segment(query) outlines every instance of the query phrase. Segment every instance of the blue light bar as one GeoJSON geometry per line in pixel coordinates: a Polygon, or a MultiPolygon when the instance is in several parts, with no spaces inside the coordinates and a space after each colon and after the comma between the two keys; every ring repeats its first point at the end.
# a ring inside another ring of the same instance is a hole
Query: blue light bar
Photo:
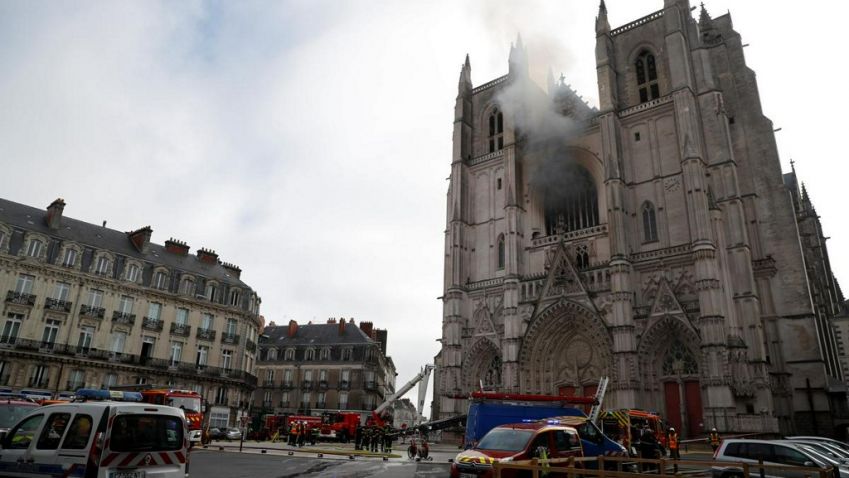
{"type": "Polygon", "coordinates": [[[141,402],[143,398],[140,392],[91,389],[80,389],[75,392],[75,397],[84,400],[111,400],[118,401],[141,402]]]}

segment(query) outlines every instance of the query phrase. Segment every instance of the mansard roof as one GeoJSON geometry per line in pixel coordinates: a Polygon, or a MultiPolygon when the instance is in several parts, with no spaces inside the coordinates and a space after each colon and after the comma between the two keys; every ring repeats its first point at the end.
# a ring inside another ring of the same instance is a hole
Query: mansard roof
{"type": "Polygon", "coordinates": [[[289,325],[266,326],[263,333],[264,337],[260,337],[259,345],[296,346],[315,346],[377,344],[378,342],[370,338],[354,323],[345,323],[344,334],[339,334],[340,324],[336,323],[322,323],[318,324],[299,324],[293,337],[288,337],[289,325]]]}
{"type": "Polygon", "coordinates": [[[127,257],[175,269],[246,289],[251,288],[219,263],[212,264],[204,262],[195,255],[191,254],[184,255],[167,252],[162,244],[149,243],[145,252],[141,252],[133,245],[127,233],[64,216],[58,229],[49,228],[44,218],[46,214],[44,210],[0,198],[0,221],[14,227],[56,238],[74,242],[101,250],[106,250],[127,257]]]}

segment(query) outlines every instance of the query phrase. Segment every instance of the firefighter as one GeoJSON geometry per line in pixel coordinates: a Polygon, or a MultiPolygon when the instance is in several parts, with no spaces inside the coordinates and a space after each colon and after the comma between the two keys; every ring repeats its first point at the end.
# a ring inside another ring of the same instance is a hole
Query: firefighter
{"type": "Polygon", "coordinates": [[[373,431],[371,427],[367,426],[364,430],[363,437],[363,449],[366,451],[371,451],[371,444],[373,431]]]}
{"type": "MultiPolygon", "coordinates": [[[[656,439],[652,430],[645,428],[641,437],[639,450],[640,452],[640,458],[650,460],[654,460],[660,457],[660,446],[656,439]]],[[[654,463],[648,462],[643,464],[645,472],[656,471],[656,466],[654,463]]]]}
{"type": "Polygon", "coordinates": [[[392,447],[392,440],[391,429],[388,423],[384,428],[384,451],[387,453],[391,453],[392,447]]]}
{"type": "MultiPolygon", "coordinates": [[[[674,427],[670,427],[668,431],[668,440],[667,440],[669,451],[670,458],[674,460],[680,460],[679,443],[679,439],[678,434],[674,427]]],[[[674,465],[674,473],[678,473],[678,466],[677,461],[674,465]]]]}
{"type": "Polygon", "coordinates": [[[289,423],[288,432],[288,445],[292,446],[296,446],[297,436],[297,431],[296,422],[293,421],[289,423]]]}
{"type": "Polygon", "coordinates": [[[720,436],[716,428],[714,426],[708,436],[708,441],[714,452],[715,453],[719,446],[721,441],[720,436]]]}
{"type": "Polygon", "coordinates": [[[305,425],[303,421],[299,421],[297,429],[298,434],[297,439],[298,443],[298,447],[303,447],[305,443],[306,437],[306,429],[305,425]]]}
{"type": "Polygon", "coordinates": [[[362,446],[363,432],[361,424],[358,423],[355,432],[355,450],[361,450],[362,446]]]}

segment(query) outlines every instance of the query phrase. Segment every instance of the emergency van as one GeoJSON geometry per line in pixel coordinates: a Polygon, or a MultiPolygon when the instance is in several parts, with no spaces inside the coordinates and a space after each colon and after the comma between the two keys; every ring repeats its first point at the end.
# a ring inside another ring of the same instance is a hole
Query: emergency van
{"type": "Polygon", "coordinates": [[[0,433],[0,476],[21,477],[143,478],[182,478],[187,475],[188,461],[188,442],[186,432],[186,417],[181,409],[138,402],[142,399],[140,393],[82,389],[76,392],[75,401],[67,404],[50,405],[33,409],[5,434],[0,433]]]}

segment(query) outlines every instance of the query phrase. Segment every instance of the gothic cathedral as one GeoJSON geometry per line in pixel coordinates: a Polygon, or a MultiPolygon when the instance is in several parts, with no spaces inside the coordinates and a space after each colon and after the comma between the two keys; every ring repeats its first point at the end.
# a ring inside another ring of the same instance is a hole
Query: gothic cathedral
{"type": "Polygon", "coordinates": [[[511,47],[508,74],[474,87],[468,56],[461,70],[454,119],[453,146],[445,238],[444,315],[433,407],[434,419],[465,413],[472,390],[592,396],[601,377],[610,377],[604,407],[656,410],[686,436],[702,435],[713,426],[721,432],[840,433],[849,421],[841,342],[831,321],[844,311],[843,298],[829,266],[822,232],[806,192],[800,191],[794,172],[782,174],[771,121],[762,114],[754,71],[746,67],[740,35],[734,30],[729,13],[712,19],[703,6],[698,20],[692,18],[689,0],[665,0],[663,9],[611,30],[603,0],[596,21],[596,63],[600,108],[591,108],[563,81],[549,79],[547,92],[528,79],[528,58],[521,40],[511,47]]]}

